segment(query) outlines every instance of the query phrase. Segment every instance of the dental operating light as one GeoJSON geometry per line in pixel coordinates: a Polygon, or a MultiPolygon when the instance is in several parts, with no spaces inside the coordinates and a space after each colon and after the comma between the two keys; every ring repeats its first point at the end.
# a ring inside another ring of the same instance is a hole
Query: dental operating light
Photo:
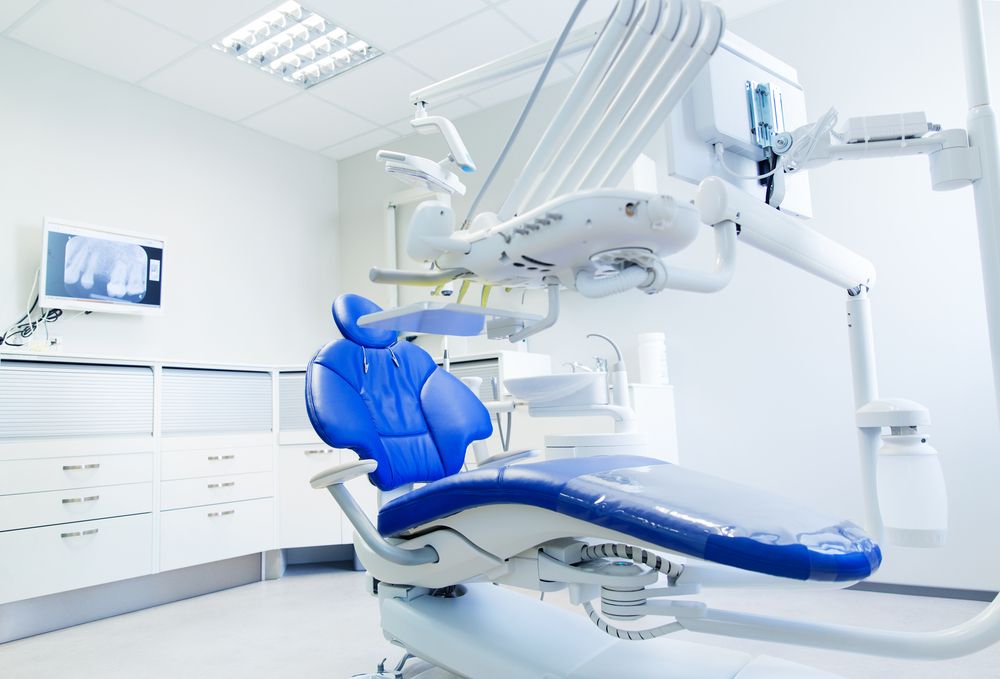
{"type": "Polygon", "coordinates": [[[307,89],[381,55],[383,52],[331,20],[292,1],[287,1],[213,44],[214,48],[232,55],[240,61],[256,66],[264,72],[307,89]]]}

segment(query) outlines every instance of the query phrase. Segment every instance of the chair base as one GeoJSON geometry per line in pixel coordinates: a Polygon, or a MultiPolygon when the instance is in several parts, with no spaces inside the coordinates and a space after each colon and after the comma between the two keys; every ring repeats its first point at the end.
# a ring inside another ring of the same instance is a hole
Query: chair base
{"type": "Polygon", "coordinates": [[[586,618],[507,589],[484,583],[468,585],[462,597],[442,598],[426,595],[406,600],[382,596],[380,604],[383,631],[387,639],[417,657],[457,675],[479,679],[554,679],[561,676],[576,679],[605,679],[612,676],[654,676],[660,679],[844,679],[836,675],[764,656],[755,658],[745,653],[666,638],[640,642],[617,640],[600,631],[586,618]]]}

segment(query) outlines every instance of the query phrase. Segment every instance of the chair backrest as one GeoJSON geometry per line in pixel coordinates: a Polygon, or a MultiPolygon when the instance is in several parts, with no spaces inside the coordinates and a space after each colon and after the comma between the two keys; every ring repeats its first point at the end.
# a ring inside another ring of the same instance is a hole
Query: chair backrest
{"type": "Polygon", "coordinates": [[[439,367],[424,350],[408,342],[397,342],[396,332],[361,327],[357,323],[359,317],[382,310],[373,302],[358,295],[344,294],[333,303],[333,317],[344,338],[327,344],[311,359],[306,372],[306,398],[307,410],[314,429],[328,445],[354,450],[361,458],[377,460],[378,468],[368,477],[378,488],[388,491],[408,483],[433,481],[458,472],[463,465],[467,447],[474,441],[486,438],[493,432],[488,412],[478,398],[459,380],[439,367]]]}

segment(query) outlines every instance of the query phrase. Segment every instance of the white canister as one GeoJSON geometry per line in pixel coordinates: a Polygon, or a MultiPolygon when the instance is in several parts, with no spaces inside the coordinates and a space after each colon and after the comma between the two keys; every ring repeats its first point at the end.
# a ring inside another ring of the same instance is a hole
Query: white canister
{"type": "Polygon", "coordinates": [[[638,340],[639,383],[653,385],[669,385],[665,334],[661,332],[639,333],[638,340]]]}

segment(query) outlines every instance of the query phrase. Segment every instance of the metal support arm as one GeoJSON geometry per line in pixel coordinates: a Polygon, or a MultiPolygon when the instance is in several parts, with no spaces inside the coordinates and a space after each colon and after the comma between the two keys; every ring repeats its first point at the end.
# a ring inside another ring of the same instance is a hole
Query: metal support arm
{"type": "Polygon", "coordinates": [[[358,460],[331,468],[313,477],[309,482],[314,489],[326,488],[337,502],[361,538],[372,551],[391,562],[404,566],[415,566],[439,562],[439,558],[435,549],[428,545],[413,550],[402,548],[389,542],[381,536],[344,484],[351,479],[374,472],[378,464],[373,460],[358,460]]]}

